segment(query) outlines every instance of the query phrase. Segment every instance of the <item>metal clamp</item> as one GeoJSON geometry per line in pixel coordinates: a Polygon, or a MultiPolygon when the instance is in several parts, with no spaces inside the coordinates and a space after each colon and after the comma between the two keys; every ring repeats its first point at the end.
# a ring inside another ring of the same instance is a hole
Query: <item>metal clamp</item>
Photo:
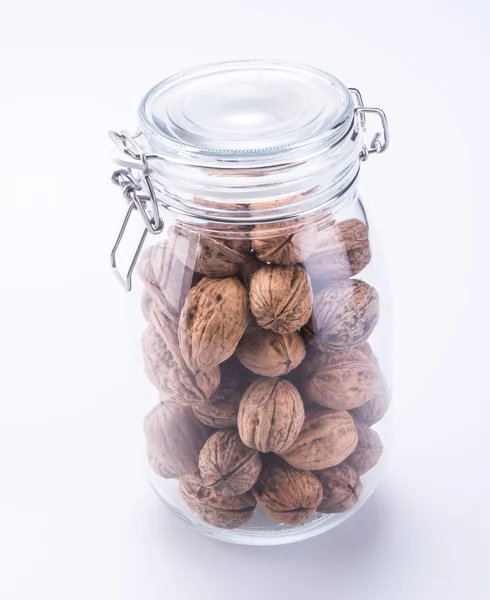
{"type": "Polygon", "coordinates": [[[122,189],[122,193],[129,206],[110,256],[111,266],[115,275],[127,292],[132,288],[132,275],[148,234],[157,235],[164,229],[164,223],[160,216],[156,196],[148,174],[148,164],[147,157],[134,139],[142,134],[139,132],[133,136],[124,131],[120,133],[111,130],[110,136],[116,145],[127,155],[139,163],[137,168],[140,172],[139,176],[134,176],[130,168],[121,168],[113,172],[111,181],[122,189]],[[126,275],[122,275],[117,265],[116,254],[134,210],[138,212],[142,218],[145,226],[135,251],[126,275]]]}
{"type": "Polygon", "coordinates": [[[375,133],[369,145],[370,146],[363,145],[361,156],[361,160],[365,161],[368,159],[369,155],[375,153],[380,154],[384,152],[388,149],[390,142],[388,123],[386,115],[383,110],[376,108],[369,108],[362,106],[355,108],[354,113],[359,116],[362,127],[366,132],[366,114],[377,114],[381,120],[382,130],[375,133]]]}

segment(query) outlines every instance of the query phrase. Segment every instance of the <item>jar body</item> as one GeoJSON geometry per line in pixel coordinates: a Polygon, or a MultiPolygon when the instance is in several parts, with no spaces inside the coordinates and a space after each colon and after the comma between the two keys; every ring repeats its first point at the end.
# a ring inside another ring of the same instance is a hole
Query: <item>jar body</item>
{"type": "MultiPolygon", "coordinates": [[[[148,410],[144,423],[149,479],[160,497],[178,516],[211,536],[232,542],[259,545],[287,543],[311,537],[336,526],[364,504],[378,483],[390,436],[389,422],[391,333],[389,301],[382,259],[355,185],[333,209],[327,203],[309,214],[268,223],[250,220],[245,224],[192,223],[163,211],[164,231],[151,239],[139,260],[135,289],[142,350],[137,392],[148,410]]],[[[249,208],[260,214],[260,205],[249,208]]],[[[276,201],[287,205],[288,197],[276,201]]]]}

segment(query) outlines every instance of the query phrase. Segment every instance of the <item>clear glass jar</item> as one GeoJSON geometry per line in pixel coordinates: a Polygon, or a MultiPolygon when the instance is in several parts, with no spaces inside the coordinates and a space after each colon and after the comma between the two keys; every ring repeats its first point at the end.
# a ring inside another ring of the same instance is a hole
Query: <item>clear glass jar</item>
{"type": "Polygon", "coordinates": [[[389,142],[384,112],[363,107],[361,95],[319,69],[272,61],[247,61],[212,65],[178,74],[158,84],[143,98],[139,114],[141,129],[137,134],[111,133],[120,151],[113,179],[121,188],[130,207],[110,259],[126,289],[131,289],[134,267],[139,276],[133,278],[138,305],[133,314],[138,327],[135,395],[142,407],[150,481],[161,498],[181,518],[211,536],[227,541],[259,545],[287,543],[307,538],[336,526],[364,504],[375,488],[385,456],[389,430],[387,413],[390,397],[390,311],[381,259],[357,188],[361,164],[372,154],[384,152],[389,142]],[[132,213],[143,217],[143,233],[126,276],[120,276],[115,257],[132,213]],[[366,114],[380,117],[382,130],[366,145],[366,114]]]}

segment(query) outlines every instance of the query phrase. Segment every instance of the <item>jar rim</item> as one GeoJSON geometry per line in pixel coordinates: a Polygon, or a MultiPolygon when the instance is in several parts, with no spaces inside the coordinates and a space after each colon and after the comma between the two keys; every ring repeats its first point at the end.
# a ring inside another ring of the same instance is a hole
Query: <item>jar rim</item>
{"type": "Polygon", "coordinates": [[[215,63],[192,68],[168,77],[156,85],[144,96],[139,108],[139,118],[142,131],[152,149],[165,157],[179,155],[180,161],[193,163],[201,157],[222,165],[225,161],[228,168],[239,168],[260,163],[270,164],[271,160],[285,161],[289,151],[298,159],[298,151],[315,152],[326,150],[337,143],[351,126],[354,112],[354,102],[349,89],[335,77],[319,69],[292,62],[273,60],[245,60],[215,63]]]}

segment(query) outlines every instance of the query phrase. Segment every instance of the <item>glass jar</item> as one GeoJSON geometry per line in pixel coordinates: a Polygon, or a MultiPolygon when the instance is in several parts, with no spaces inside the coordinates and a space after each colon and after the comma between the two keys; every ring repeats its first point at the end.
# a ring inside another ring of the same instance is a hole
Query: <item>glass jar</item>
{"type": "Polygon", "coordinates": [[[146,414],[144,424],[150,481],[161,498],[178,516],[209,535],[227,541],[260,545],[286,543],[310,537],[338,525],[367,501],[378,481],[389,429],[386,416],[390,397],[390,314],[381,260],[358,190],[360,166],[372,153],[383,153],[389,143],[386,119],[382,110],[365,108],[360,94],[324,72],[304,66],[273,61],[248,61],[207,66],[175,75],[156,85],[143,99],[139,113],[141,130],[135,135],[111,132],[119,151],[113,179],[130,205],[111,257],[113,268],[127,290],[135,283],[138,305],[133,314],[138,328],[135,395],[146,414]],[[143,220],[143,231],[126,275],[120,275],[115,257],[132,214],[138,213],[143,220]],[[381,130],[366,144],[367,116],[380,118],[381,130]]]}

